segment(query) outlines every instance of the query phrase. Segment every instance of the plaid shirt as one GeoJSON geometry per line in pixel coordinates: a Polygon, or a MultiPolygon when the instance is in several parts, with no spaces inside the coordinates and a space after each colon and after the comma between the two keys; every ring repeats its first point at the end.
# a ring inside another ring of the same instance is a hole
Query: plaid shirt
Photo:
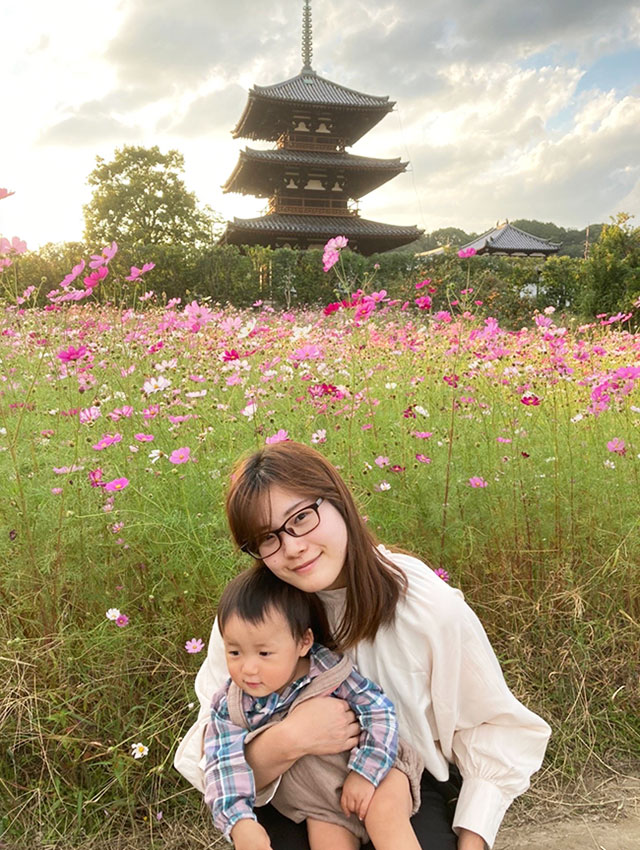
{"type": "MultiPolygon", "coordinates": [[[[213,696],[211,711],[211,721],[207,727],[205,738],[205,801],[211,809],[215,826],[229,839],[229,832],[239,820],[246,818],[256,819],[253,809],[256,795],[253,773],[245,758],[244,743],[247,734],[272,720],[276,715],[286,715],[291,705],[313,678],[335,666],[341,657],[320,644],[314,644],[310,653],[310,672],[287,686],[282,694],[274,693],[262,698],[253,698],[243,693],[243,708],[251,729],[245,729],[232,723],[229,716],[227,696],[230,681],[213,696]]],[[[361,726],[360,742],[351,752],[347,768],[359,773],[377,787],[393,765],[397,754],[398,740],[397,723],[393,706],[379,686],[362,676],[354,668],[341,685],[332,692],[332,696],[346,701],[354,712],[361,726]]]]}

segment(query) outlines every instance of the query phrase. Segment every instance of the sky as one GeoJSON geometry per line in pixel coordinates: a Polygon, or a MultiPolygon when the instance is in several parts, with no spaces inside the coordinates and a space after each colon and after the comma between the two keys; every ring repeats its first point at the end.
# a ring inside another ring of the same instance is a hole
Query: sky
{"type": "MultiPolygon", "coordinates": [[[[322,76],[351,88],[394,100],[397,107],[349,151],[355,154],[409,160],[409,170],[360,200],[361,216],[397,224],[415,224],[428,232],[453,225],[480,234],[504,219],[538,219],[577,229],[628,211],[640,225],[640,4],[632,0],[410,0],[313,0],[313,68],[322,76]]],[[[2,8],[0,163],[0,185],[16,193],[0,202],[0,235],[25,239],[29,247],[83,238],[83,207],[92,193],[86,181],[98,155],[110,161],[116,148],[128,144],[177,149],[185,156],[185,182],[200,200],[227,218],[256,216],[265,212],[265,200],[220,191],[244,146],[270,147],[266,144],[232,138],[231,133],[245,106],[248,88],[286,80],[300,72],[302,0],[55,0],[22,0],[2,8]]]]}

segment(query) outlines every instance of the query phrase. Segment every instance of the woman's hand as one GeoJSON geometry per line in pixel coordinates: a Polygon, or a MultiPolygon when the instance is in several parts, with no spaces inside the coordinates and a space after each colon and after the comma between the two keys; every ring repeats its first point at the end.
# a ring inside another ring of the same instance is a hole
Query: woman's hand
{"type": "Polygon", "coordinates": [[[287,724],[289,734],[293,740],[299,742],[300,750],[298,757],[309,754],[321,755],[337,753],[350,750],[358,744],[361,729],[353,712],[345,701],[328,696],[326,697],[314,697],[299,704],[283,722],[287,724]]]}
{"type": "Polygon", "coordinates": [[[461,828],[459,832],[457,847],[458,850],[485,850],[485,843],[483,838],[478,834],[466,829],[461,828]]]}

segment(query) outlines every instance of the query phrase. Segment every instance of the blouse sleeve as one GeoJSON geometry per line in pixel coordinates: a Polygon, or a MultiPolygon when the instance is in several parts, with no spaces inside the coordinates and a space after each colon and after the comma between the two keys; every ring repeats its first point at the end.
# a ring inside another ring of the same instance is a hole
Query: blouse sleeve
{"type": "MultiPolygon", "coordinates": [[[[198,672],[195,682],[195,689],[200,705],[198,717],[181,741],[174,757],[174,767],[201,793],[205,794],[205,769],[206,761],[204,749],[206,732],[211,716],[211,707],[214,696],[224,685],[229,677],[225,659],[224,646],[216,618],[210,636],[207,655],[198,672]]],[[[256,792],[255,806],[262,806],[269,802],[277,789],[280,780],[278,779],[256,792]]]]}
{"type": "Polygon", "coordinates": [[[204,748],[204,738],[206,729],[210,719],[212,700],[217,691],[221,689],[229,677],[225,661],[224,648],[216,617],[210,636],[207,655],[198,672],[195,682],[195,690],[200,704],[198,718],[181,740],[174,758],[174,767],[202,794],[205,790],[204,769],[205,765],[204,748]]]}
{"type": "Polygon", "coordinates": [[[462,827],[477,832],[491,846],[505,812],[512,800],[528,788],[530,776],[540,767],[550,733],[549,725],[520,703],[507,687],[498,661],[480,621],[459,595],[447,590],[438,604],[439,616],[435,619],[436,633],[431,636],[431,687],[432,707],[443,754],[449,761],[457,764],[464,780],[456,809],[453,826],[457,833],[462,827]]]}

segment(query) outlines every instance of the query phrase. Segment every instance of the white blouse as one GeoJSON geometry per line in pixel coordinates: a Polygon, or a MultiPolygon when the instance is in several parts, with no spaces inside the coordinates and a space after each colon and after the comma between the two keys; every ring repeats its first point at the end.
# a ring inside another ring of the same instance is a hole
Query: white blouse
{"type": "MultiPolygon", "coordinates": [[[[480,834],[491,847],[505,812],[513,799],[528,789],[530,776],[540,767],[550,733],[549,725],[519,702],[509,690],[484,629],[459,590],[450,588],[428,567],[416,557],[392,552],[380,545],[380,551],[406,573],[409,591],[398,603],[394,624],[380,629],[373,642],[363,641],[348,653],[360,673],[378,683],[394,703],[398,717],[400,734],[419,751],[429,772],[440,782],[449,778],[449,763],[456,763],[464,780],[454,816],[453,830],[464,828],[480,834]]],[[[197,675],[195,686],[200,703],[199,717],[180,744],[173,764],[200,792],[204,790],[203,735],[209,719],[212,696],[228,679],[221,636],[215,621],[209,643],[208,654],[197,675]]],[[[339,622],[344,609],[345,589],[319,592],[332,627],[339,622]]],[[[258,805],[268,802],[277,786],[277,782],[258,795],[258,805]]]]}

